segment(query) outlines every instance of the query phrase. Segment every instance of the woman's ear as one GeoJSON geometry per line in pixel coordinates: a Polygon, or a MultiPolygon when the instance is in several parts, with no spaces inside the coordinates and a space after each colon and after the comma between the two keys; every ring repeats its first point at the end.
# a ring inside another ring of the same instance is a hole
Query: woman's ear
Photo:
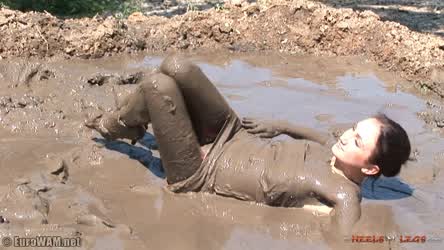
{"type": "Polygon", "coordinates": [[[379,173],[380,171],[380,169],[378,165],[375,165],[371,164],[365,168],[361,168],[361,172],[365,174],[366,175],[375,175],[379,173]]]}

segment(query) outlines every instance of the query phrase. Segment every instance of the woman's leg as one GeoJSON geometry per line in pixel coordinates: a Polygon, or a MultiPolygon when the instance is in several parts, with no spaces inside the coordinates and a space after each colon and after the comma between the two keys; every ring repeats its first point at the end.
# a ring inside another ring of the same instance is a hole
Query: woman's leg
{"type": "Polygon", "coordinates": [[[161,72],[175,79],[184,97],[186,105],[192,121],[195,132],[201,145],[213,142],[223,125],[230,115],[235,115],[224,98],[216,88],[196,64],[174,55],[171,55],[164,59],[160,67],[161,72]]]}
{"type": "Polygon", "coordinates": [[[196,172],[202,161],[200,146],[182,94],[177,84],[174,79],[162,73],[156,73],[149,76],[145,76],[136,91],[123,101],[122,106],[118,111],[112,114],[97,118],[86,124],[89,127],[95,129],[99,132],[106,138],[111,139],[124,138],[135,139],[141,126],[151,122],[156,140],[158,145],[163,167],[166,173],[167,181],[170,184],[186,179],[196,172]]]}
{"type": "Polygon", "coordinates": [[[147,126],[150,121],[150,119],[144,95],[142,90],[142,86],[138,86],[134,92],[125,97],[119,105],[116,111],[110,114],[104,113],[89,120],[84,124],[88,127],[96,130],[104,137],[109,140],[115,140],[120,138],[131,139],[133,144],[143,137],[146,131],[147,126]]]}
{"type": "MultiPolygon", "coordinates": [[[[225,122],[230,115],[235,115],[223,97],[212,83],[203,73],[197,65],[176,56],[168,56],[162,63],[160,68],[161,72],[173,78],[177,84],[182,94],[196,134],[200,145],[207,144],[213,142],[225,122]]],[[[129,128],[137,128],[145,125],[151,121],[147,109],[148,105],[141,91],[141,85],[134,93],[128,96],[122,103],[121,107],[116,116],[109,119],[106,127],[115,128],[110,134],[114,134],[118,138],[129,138],[122,135],[128,132],[123,127],[124,133],[119,137],[120,130],[118,125],[116,125],[117,118],[129,128]]]]}
{"type": "Polygon", "coordinates": [[[137,90],[126,98],[117,112],[101,119],[90,122],[88,126],[97,130],[105,137],[112,139],[125,138],[136,140],[140,135],[140,131],[147,123],[152,122],[155,136],[158,143],[163,165],[165,169],[169,184],[188,178],[198,169],[202,161],[200,145],[213,142],[225,122],[231,115],[235,115],[225,100],[215,87],[195,64],[180,59],[174,56],[170,56],[165,59],[161,66],[161,71],[166,74],[154,74],[150,76],[146,76],[137,90]]]}
{"type": "Polygon", "coordinates": [[[146,105],[153,128],[154,135],[158,144],[163,167],[166,173],[168,183],[174,183],[188,178],[199,168],[202,161],[199,144],[181,92],[173,78],[161,73],[157,73],[145,78],[141,84],[141,90],[145,98],[146,105]]]}

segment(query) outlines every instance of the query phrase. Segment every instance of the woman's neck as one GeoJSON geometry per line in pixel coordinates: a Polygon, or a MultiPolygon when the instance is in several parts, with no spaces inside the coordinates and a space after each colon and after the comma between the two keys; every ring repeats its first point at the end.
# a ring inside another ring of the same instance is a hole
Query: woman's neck
{"type": "Polygon", "coordinates": [[[335,156],[333,156],[331,160],[331,164],[332,170],[333,173],[338,174],[346,178],[355,183],[359,186],[364,180],[366,176],[361,172],[359,168],[349,167],[348,167],[342,162],[338,160],[337,160],[335,156]]]}

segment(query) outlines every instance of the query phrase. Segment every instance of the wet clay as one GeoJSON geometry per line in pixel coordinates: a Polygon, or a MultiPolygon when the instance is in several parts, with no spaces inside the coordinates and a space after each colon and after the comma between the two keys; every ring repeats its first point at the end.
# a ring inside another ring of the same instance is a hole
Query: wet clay
{"type": "Polygon", "coordinates": [[[178,192],[191,191],[205,191],[239,199],[259,202],[274,206],[294,207],[303,206],[305,198],[316,198],[335,208],[334,222],[340,232],[349,232],[360,216],[360,191],[358,186],[346,178],[332,173],[329,163],[329,151],[321,145],[327,142],[328,136],[307,128],[291,126],[283,121],[284,132],[296,139],[289,141],[273,141],[269,139],[261,139],[249,133],[240,127],[240,121],[213,85],[195,64],[174,56],[168,56],[160,66],[161,73],[156,73],[146,77],[134,94],[129,96],[125,106],[119,110],[117,117],[108,118],[104,124],[105,130],[117,137],[123,138],[127,135],[109,125],[121,123],[123,127],[135,127],[151,122],[157,140],[162,161],[171,190],[178,192]],[[205,159],[201,158],[200,145],[206,143],[214,143],[205,159]],[[217,139],[214,132],[219,132],[217,139]]]}

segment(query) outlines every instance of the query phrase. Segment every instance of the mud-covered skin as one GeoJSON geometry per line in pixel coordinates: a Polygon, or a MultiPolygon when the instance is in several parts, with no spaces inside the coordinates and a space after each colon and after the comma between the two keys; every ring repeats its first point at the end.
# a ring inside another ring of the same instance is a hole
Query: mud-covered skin
{"type": "Polygon", "coordinates": [[[295,139],[305,139],[309,140],[314,141],[323,145],[327,144],[331,138],[328,134],[322,133],[316,130],[302,126],[292,124],[287,121],[281,121],[277,120],[271,121],[264,121],[253,118],[246,117],[243,118],[241,123],[244,128],[251,134],[255,134],[262,138],[272,138],[281,134],[287,135],[295,139]]]}
{"type": "Polygon", "coordinates": [[[165,59],[161,65],[159,71],[142,79],[141,84],[135,91],[123,101],[117,112],[87,123],[88,127],[96,129],[105,137],[111,139],[121,138],[136,139],[141,127],[151,122],[158,143],[163,165],[166,172],[168,184],[172,184],[185,179],[192,175],[199,167],[205,154],[200,147],[213,142],[225,121],[232,112],[227,103],[215,87],[195,64],[185,63],[173,55],[165,59]]]}
{"type": "MultiPolygon", "coordinates": [[[[231,113],[231,109],[226,101],[210,81],[195,64],[189,63],[178,62],[178,58],[174,56],[169,56],[164,60],[159,69],[154,75],[165,75],[169,76],[173,79],[184,99],[184,104],[192,122],[194,130],[198,138],[200,145],[204,145],[210,143],[214,140],[227,117],[231,113]]],[[[88,127],[96,127],[101,134],[111,139],[124,138],[132,139],[126,134],[137,134],[137,132],[127,131],[123,131],[119,123],[119,119],[128,128],[138,129],[140,126],[148,124],[151,120],[147,105],[150,93],[147,93],[142,90],[150,85],[156,90],[159,85],[158,81],[163,80],[152,76],[147,76],[142,81],[141,85],[131,95],[127,96],[120,106],[117,114],[107,115],[101,121],[106,130],[100,128],[99,119],[88,127]]],[[[174,105],[174,102],[165,94],[164,101],[174,105]]]]}
{"type": "Polygon", "coordinates": [[[109,115],[105,114],[105,115],[101,114],[89,120],[85,123],[85,126],[99,131],[102,136],[109,140],[115,140],[120,138],[124,138],[132,140],[132,144],[134,144],[140,139],[144,136],[146,129],[146,125],[142,124],[137,126],[129,126],[122,122],[118,114],[111,114],[109,115]]]}
{"type": "Polygon", "coordinates": [[[197,65],[183,60],[176,56],[168,56],[163,62],[160,67],[161,71],[175,80],[184,98],[187,110],[192,122],[194,130],[201,145],[207,144],[213,142],[224,123],[232,111],[225,99],[197,65]]]}
{"type": "MultiPolygon", "coordinates": [[[[284,132],[297,139],[289,142],[274,142],[268,139],[262,140],[237,126],[233,127],[235,134],[221,149],[221,157],[217,159],[217,170],[214,191],[218,194],[244,200],[251,200],[275,206],[299,206],[304,198],[315,197],[335,207],[334,222],[341,232],[349,231],[360,215],[360,198],[359,187],[346,178],[332,173],[328,163],[328,152],[318,143],[309,142],[300,138],[310,139],[322,143],[326,142],[325,136],[318,134],[312,130],[297,126],[286,124],[284,132]]],[[[126,101],[113,120],[102,123],[107,124],[123,122],[125,125],[135,127],[151,122],[169,184],[180,182],[190,177],[201,167],[202,161],[200,146],[214,141],[223,124],[232,113],[231,109],[214,86],[196,65],[173,56],[168,56],[160,67],[161,72],[147,76],[142,80],[141,85],[126,101]]],[[[110,126],[105,128],[112,133],[119,133],[110,126]]],[[[125,135],[112,135],[117,138],[125,135]]]]}

